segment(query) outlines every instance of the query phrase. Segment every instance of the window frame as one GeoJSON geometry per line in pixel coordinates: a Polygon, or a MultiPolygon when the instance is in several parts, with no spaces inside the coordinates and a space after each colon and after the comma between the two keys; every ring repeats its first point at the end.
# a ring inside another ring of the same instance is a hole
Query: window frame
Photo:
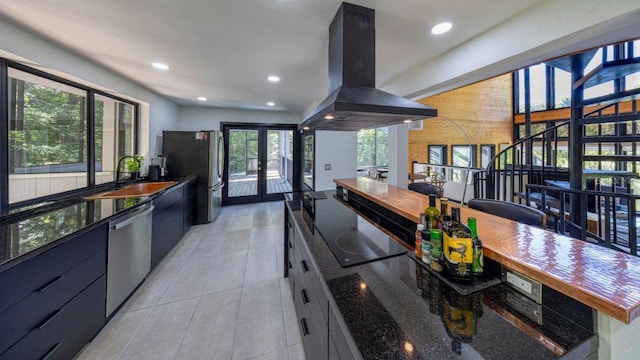
{"type": "Polygon", "coordinates": [[[133,106],[133,135],[134,153],[139,153],[140,121],[140,104],[135,102],[67,79],[63,77],[51,74],[41,70],[33,68],[11,60],[0,58],[0,158],[5,164],[9,164],[9,103],[8,99],[9,83],[9,67],[20,71],[84,91],[87,99],[85,107],[87,132],[85,141],[86,146],[87,186],[68,191],[55,193],[9,204],[9,171],[8,166],[2,166],[0,172],[0,211],[4,211],[46,201],[59,199],[84,192],[92,188],[105,186],[105,184],[95,185],[95,178],[96,135],[95,126],[95,96],[100,95],[133,106]]]}
{"type": "MultiPolygon", "coordinates": [[[[358,136],[361,131],[374,130],[373,139],[373,150],[374,148],[373,159],[374,160],[373,164],[363,165],[357,164],[357,169],[363,169],[383,167],[389,167],[388,160],[388,127],[381,127],[387,130],[378,130],[381,128],[365,129],[358,131],[358,136]],[[387,136],[387,140],[386,144],[387,148],[387,164],[383,164],[379,165],[378,153],[378,132],[385,132],[387,136]]],[[[359,159],[360,147],[361,141],[357,139],[357,156],[359,159]]]]}

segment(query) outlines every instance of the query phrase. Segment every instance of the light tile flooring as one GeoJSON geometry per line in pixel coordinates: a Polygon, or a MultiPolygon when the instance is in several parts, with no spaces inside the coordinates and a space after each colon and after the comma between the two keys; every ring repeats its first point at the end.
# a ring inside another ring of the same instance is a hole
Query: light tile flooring
{"type": "Polygon", "coordinates": [[[296,360],[305,358],[298,324],[288,281],[282,277],[283,221],[283,202],[224,207],[219,217],[211,224],[194,226],[148,277],[141,286],[96,337],[79,355],[77,359],[225,359],[296,360]]]}

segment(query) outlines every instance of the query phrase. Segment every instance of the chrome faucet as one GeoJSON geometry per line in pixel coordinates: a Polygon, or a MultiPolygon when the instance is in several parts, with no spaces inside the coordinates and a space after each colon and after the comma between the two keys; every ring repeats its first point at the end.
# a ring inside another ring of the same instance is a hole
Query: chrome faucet
{"type": "MultiPolygon", "coordinates": [[[[139,160],[135,157],[130,155],[126,155],[126,156],[121,157],[118,162],[116,170],[116,180],[115,178],[116,184],[116,189],[120,183],[121,185],[120,178],[121,173],[120,171],[121,165],[123,160],[129,158],[133,159],[138,162],[138,166],[139,170],[141,168],[141,164],[139,160]]],[[[122,183],[126,183],[126,179],[125,181],[122,183]]]]}

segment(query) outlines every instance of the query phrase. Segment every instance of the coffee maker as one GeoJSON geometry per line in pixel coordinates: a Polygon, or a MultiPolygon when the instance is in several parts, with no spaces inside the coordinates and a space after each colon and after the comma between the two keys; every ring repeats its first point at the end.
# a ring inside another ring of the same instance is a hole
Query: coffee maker
{"type": "Polygon", "coordinates": [[[160,178],[164,178],[167,174],[166,165],[166,155],[158,155],[152,162],[154,163],[151,165],[149,165],[148,178],[151,181],[156,181],[160,178]]]}

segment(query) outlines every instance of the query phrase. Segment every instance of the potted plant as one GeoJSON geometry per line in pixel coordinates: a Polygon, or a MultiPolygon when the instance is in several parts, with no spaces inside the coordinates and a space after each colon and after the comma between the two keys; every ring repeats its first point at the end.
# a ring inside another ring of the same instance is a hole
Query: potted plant
{"type": "Polygon", "coordinates": [[[139,174],[140,167],[143,161],[143,157],[138,154],[134,154],[132,158],[128,158],[126,164],[126,166],[130,174],[130,176],[131,180],[135,180],[138,178],[139,174]]]}

